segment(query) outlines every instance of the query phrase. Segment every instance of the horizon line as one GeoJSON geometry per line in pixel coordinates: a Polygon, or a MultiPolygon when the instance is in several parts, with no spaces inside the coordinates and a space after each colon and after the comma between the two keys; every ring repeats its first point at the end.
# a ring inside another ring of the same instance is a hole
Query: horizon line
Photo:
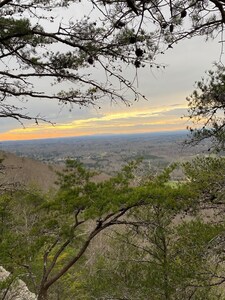
{"type": "Polygon", "coordinates": [[[0,143],[17,142],[25,142],[34,141],[53,140],[60,139],[79,138],[85,138],[98,137],[117,136],[121,136],[130,135],[128,136],[135,135],[139,135],[164,134],[180,132],[181,133],[185,133],[185,131],[188,135],[188,130],[183,129],[179,129],[178,130],[174,130],[154,131],[139,132],[129,133],[100,133],[85,135],[63,136],[55,137],[41,138],[25,139],[5,140],[1,141],[0,139],[0,143]]]}

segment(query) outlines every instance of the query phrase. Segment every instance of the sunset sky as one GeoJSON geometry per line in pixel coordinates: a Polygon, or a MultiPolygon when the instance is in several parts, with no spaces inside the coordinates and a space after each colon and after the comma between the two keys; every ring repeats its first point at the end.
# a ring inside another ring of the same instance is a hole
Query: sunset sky
{"type": "Polygon", "coordinates": [[[99,114],[94,117],[83,119],[77,118],[69,122],[57,123],[56,125],[46,124],[41,124],[38,126],[32,126],[24,128],[15,128],[2,133],[1,134],[2,140],[21,140],[37,138],[62,137],[89,135],[113,133],[119,134],[122,133],[139,133],[159,131],[175,130],[184,129],[183,122],[179,116],[175,115],[184,113],[185,107],[181,105],[173,105],[171,106],[154,108],[142,110],[127,110],[127,112],[115,113],[99,114]]]}
{"type": "MultiPolygon", "coordinates": [[[[178,130],[185,129],[188,124],[186,119],[181,117],[186,114],[187,103],[186,97],[190,95],[194,88],[195,81],[200,80],[206,70],[211,69],[214,62],[219,60],[221,53],[221,43],[219,43],[219,38],[213,41],[206,41],[199,37],[184,41],[170,49],[165,54],[158,58],[157,62],[164,63],[168,66],[164,70],[153,69],[149,67],[138,69],[138,80],[133,81],[138,90],[147,97],[148,101],[143,100],[133,103],[130,108],[120,102],[115,105],[102,102],[100,110],[92,107],[81,109],[75,106],[70,112],[69,107],[61,107],[56,103],[46,102],[36,100],[25,104],[29,113],[36,115],[39,113],[52,121],[54,125],[47,123],[43,123],[38,126],[32,123],[26,123],[24,127],[14,120],[6,119],[0,119],[0,141],[13,140],[19,140],[43,138],[104,134],[135,133],[178,130]]],[[[132,75],[135,79],[136,71],[134,68],[132,75]]],[[[104,74],[98,74],[100,80],[104,74]]]]}

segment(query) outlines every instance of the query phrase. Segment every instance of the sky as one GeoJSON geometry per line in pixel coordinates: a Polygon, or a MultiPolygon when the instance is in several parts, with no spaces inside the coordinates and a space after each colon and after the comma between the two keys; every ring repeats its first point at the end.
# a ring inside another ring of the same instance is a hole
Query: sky
{"type": "MultiPolygon", "coordinates": [[[[49,101],[42,101],[38,100],[26,103],[27,111],[31,112],[35,114],[39,113],[43,116],[47,116],[54,124],[42,123],[38,125],[31,123],[26,123],[25,127],[21,126],[17,121],[5,118],[0,120],[0,141],[13,140],[20,140],[61,137],[103,134],[138,133],[165,131],[182,130],[186,128],[188,124],[187,118],[180,118],[187,113],[187,104],[186,97],[190,95],[194,89],[195,82],[201,79],[205,71],[211,69],[214,63],[219,61],[221,53],[221,44],[218,39],[206,41],[202,38],[197,37],[181,42],[170,49],[163,55],[159,56],[156,62],[166,64],[166,68],[162,70],[148,67],[138,69],[136,79],[136,71],[134,68],[131,75],[128,69],[129,75],[135,78],[134,84],[142,94],[146,96],[148,100],[142,100],[135,102],[129,107],[122,103],[112,104],[102,102],[100,110],[92,107],[80,109],[74,106],[71,112],[69,107],[61,107],[56,103],[49,101]]],[[[40,82],[40,88],[48,89],[44,82],[40,82]]],[[[103,74],[98,73],[99,80],[103,74]]]]}

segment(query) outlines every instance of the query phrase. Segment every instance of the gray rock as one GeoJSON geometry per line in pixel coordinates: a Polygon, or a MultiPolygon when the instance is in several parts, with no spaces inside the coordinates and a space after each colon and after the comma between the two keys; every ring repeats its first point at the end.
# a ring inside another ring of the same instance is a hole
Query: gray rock
{"type": "Polygon", "coordinates": [[[34,294],[29,291],[26,285],[22,280],[18,279],[13,279],[11,282],[10,277],[10,273],[7,271],[1,266],[0,267],[0,282],[1,282],[5,281],[7,287],[2,290],[0,290],[0,299],[9,300],[37,300],[37,298],[34,294]]]}

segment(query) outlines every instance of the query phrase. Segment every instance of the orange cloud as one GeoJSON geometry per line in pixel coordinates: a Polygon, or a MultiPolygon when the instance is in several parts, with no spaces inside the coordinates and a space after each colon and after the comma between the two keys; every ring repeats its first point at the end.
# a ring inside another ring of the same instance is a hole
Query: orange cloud
{"type": "Polygon", "coordinates": [[[155,108],[146,110],[121,112],[122,113],[104,114],[97,117],[86,119],[76,120],[66,123],[58,124],[54,126],[50,124],[44,124],[37,126],[31,126],[27,128],[17,128],[0,134],[0,138],[2,141],[7,140],[24,140],[50,138],[65,137],[112,133],[138,133],[158,131],[185,129],[184,120],[172,113],[165,115],[166,113],[174,111],[178,109],[182,109],[187,108],[183,105],[177,105],[175,106],[155,108]]]}

